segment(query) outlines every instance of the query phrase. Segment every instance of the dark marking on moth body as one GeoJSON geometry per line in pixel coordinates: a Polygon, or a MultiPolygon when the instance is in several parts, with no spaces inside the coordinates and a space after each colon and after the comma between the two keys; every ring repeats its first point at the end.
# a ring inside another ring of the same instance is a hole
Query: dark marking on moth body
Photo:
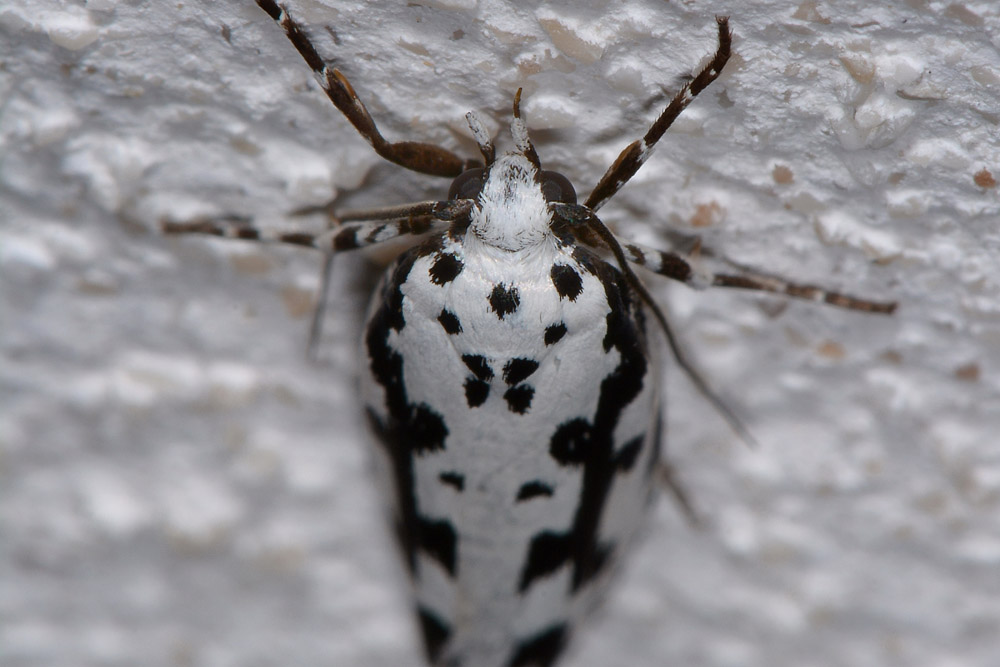
{"type": "Polygon", "coordinates": [[[461,357],[463,362],[474,375],[467,377],[464,383],[464,389],[467,403],[470,408],[481,406],[487,400],[490,389],[490,382],[495,375],[487,359],[481,355],[466,354],[461,357]]]}
{"type": "Polygon", "coordinates": [[[461,272],[464,267],[463,263],[456,255],[449,253],[441,253],[436,258],[429,270],[429,275],[432,282],[438,285],[443,285],[455,279],[461,272]]]}
{"type": "Polygon", "coordinates": [[[563,264],[554,264],[551,269],[550,273],[551,279],[560,297],[575,301],[582,291],[582,280],[580,275],[573,267],[563,264]]]}
{"type": "Polygon", "coordinates": [[[489,395],[490,385],[489,383],[471,376],[466,379],[464,385],[464,389],[468,407],[472,408],[481,406],[487,399],[489,395]]]}
{"type": "Polygon", "coordinates": [[[604,288],[610,309],[605,319],[606,329],[603,344],[606,351],[615,350],[620,354],[618,366],[601,380],[597,407],[591,418],[580,417],[568,420],[557,427],[549,443],[549,455],[562,466],[581,469],[582,481],[580,496],[573,522],[565,531],[544,530],[534,535],[529,544],[520,579],[520,591],[526,591],[535,580],[546,577],[567,564],[572,566],[572,590],[576,591],[595,577],[607,564],[615,545],[598,542],[597,530],[615,474],[632,465],[641,452],[644,437],[628,442],[615,454],[614,432],[623,411],[641,392],[647,373],[644,322],[624,277],[617,269],[583,252],[576,252],[581,265],[598,277],[604,288]]]}
{"type": "Polygon", "coordinates": [[[463,330],[459,319],[456,314],[446,309],[443,309],[438,317],[438,321],[448,335],[455,335],[463,332],[463,330]]]}
{"type": "Polygon", "coordinates": [[[427,656],[428,662],[434,663],[444,645],[452,633],[452,628],[439,615],[422,605],[417,605],[417,614],[427,656]]]}
{"type": "Polygon", "coordinates": [[[463,362],[475,376],[479,380],[487,382],[493,379],[494,375],[493,371],[485,357],[481,355],[464,354],[461,358],[463,362]]]}
{"type": "Polygon", "coordinates": [[[457,538],[455,528],[449,520],[432,520],[421,517],[419,521],[419,528],[420,546],[422,550],[437,561],[453,578],[456,574],[457,538]]]}
{"type": "MultiPolygon", "coordinates": [[[[383,298],[384,310],[377,315],[380,319],[379,326],[386,325],[396,331],[402,331],[405,325],[405,318],[403,312],[404,295],[399,287],[406,281],[418,256],[415,250],[401,256],[386,283],[383,292],[383,298]]],[[[388,332],[384,331],[385,336],[388,337],[388,332]]]]}
{"type": "Polygon", "coordinates": [[[508,664],[512,667],[551,667],[564,649],[569,636],[566,624],[558,623],[529,638],[522,640],[515,650],[508,664]]]}
{"type": "Polygon", "coordinates": [[[538,533],[533,537],[529,546],[527,560],[521,574],[518,591],[523,593],[528,589],[534,580],[552,574],[571,560],[573,543],[571,532],[559,533],[547,530],[538,533]]]}
{"type": "Polygon", "coordinates": [[[534,480],[529,482],[522,484],[516,497],[516,502],[521,502],[538,497],[552,497],[554,493],[553,488],[548,484],[539,480],[534,480]]]}
{"type": "Polygon", "coordinates": [[[423,403],[412,407],[407,426],[407,435],[414,453],[419,455],[444,449],[444,441],[448,433],[442,417],[430,407],[423,403]]]}
{"type": "Polygon", "coordinates": [[[402,306],[404,299],[401,287],[407,280],[415,262],[427,249],[418,246],[401,255],[383,287],[379,304],[368,323],[365,335],[365,346],[368,354],[370,371],[376,382],[384,388],[387,417],[383,419],[370,410],[368,414],[374,432],[386,451],[391,465],[396,496],[398,501],[394,527],[412,574],[416,573],[417,563],[416,554],[419,549],[438,562],[450,575],[455,576],[457,559],[457,538],[455,528],[449,521],[430,518],[421,513],[415,490],[414,459],[444,449],[448,433],[443,417],[425,403],[411,403],[405,387],[403,358],[390,344],[390,331],[403,331],[406,325],[402,306]]]}
{"type": "Polygon", "coordinates": [[[533,359],[519,358],[510,359],[505,365],[502,372],[504,381],[512,386],[503,394],[509,409],[518,414],[524,414],[529,410],[535,391],[533,387],[520,383],[532,375],[539,368],[539,363],[533,359]]]}
{"type": "Polygon", "coordinates": [[[591,451],[590,440],[592,428],[588,420],[581,418],[576,418],[563,423],[556,430],[550,441],[550,456],[563,466],[573,466],[583,464],[591,451]]]}
{"type": "Polygon", "coordinates": [[[505,364],[502,372],[504,381],[509,385],[515,385],[522,382],[535,372],[538,368],[539,364],[536,360],[523,358],[515,358],[510,360],[505,364]]]}
{"type": "Polygon", "coordinates": [[[501,319],[516,311],[520,303],[519,294],[517,288],[513,286],[509,288],[502,283],[494,286],[489,298],[491,310],[501,319]]]}
{"type": "Polygon", "coordinates": [[[624,472],[630,471],[634,465],[642,449],[644,437],[640,436],[631,440],[621,447],[615,457],[615,465],[618,470],[624,472]]]}
{"type": "Polygon", "coordinates": [[[386,390],[386,407],[391,417],[409,421],[410,407],[402,377],[402,357],[388,345],[389,330],[401,331],[405,325],[402,309],[403,296],[399,287],[407,278],[416,258],[415,254],[409,253],[401,258],[383,290],[381,305],[370,321],[366,337],[366,346],[370,362],[370,369],[375,379],[386,390]]]}
{"type": "Polygon", "coordinates": [[[551,325],[545,329],[544,342],[546,346],[550,346],[560,341],[567,332],[567,328],[564,322],[559,322],[559,323],[551,325]]]}
{"type": "Polygon", "coordinates": [[[460,473],[453,471],[448,471],[439,473],[439,480],[444,484],[450,486],[460,492],[464,491],[465,476],[460,473]]]}
{"type": "Polygon", "coordinates": [[[509,388],[504,394],[504,398],[508,405],[509,411],[519,414],[525,414],[529,409],[535,392],[534,388],[528,385],[519,385],[509,388]]]}

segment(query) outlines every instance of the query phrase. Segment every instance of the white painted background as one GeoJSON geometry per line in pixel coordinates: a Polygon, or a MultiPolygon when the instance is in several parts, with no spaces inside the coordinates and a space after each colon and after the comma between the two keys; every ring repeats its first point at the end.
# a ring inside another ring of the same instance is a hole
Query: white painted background
{"type": "MultiPolygon", "coordinates": [[[[564,170],[585,194],[622,147],[643,132],[670,90],[715,50],[713,13],[731,13],[736,53],[723,75],[682,117],[635,180],[601,213],[623,236],[666,247],[668,228],[703,235],[705,244],[746,264],[902,304],[891,319],[746,294],[698,293],[650,277],[695,357],[763,444],[756,452],[743,446],[675,369],[669,369],[669,449],[706,522],[702,530],[689,528],[666,499],[658,505],[646,539],[602,617],[586,628],[566,666],[991,666],[1000,664],[1000,189],[1000,10],[995,0],[972,2],[657,2],[448,0],[384,4],[326,0],[291,3],[351,79],[388,137],[432,140],[473,155],[463,113],[477,109],[505,144],[512,92],[524,85],[526,114],[545,166],[564,170]]],[[[284,211],[339,196],[351,207],[443,196],[448,184],[382,164],[326,99],[277,26],[249,0],[150,2],[7,0],[0,9],[0,665],[9,666],[141,665],[162,666],[419,665],[401,578],[366,472],[365,436],[355,396],[357,321],[374,274],[363,257],[341,261],[320,364],[305,361],[304,342],[320,259],[307,251],[158,235],[159,217],[228,212],[253,213],[263,225],[288,225],[284,211]]]]}

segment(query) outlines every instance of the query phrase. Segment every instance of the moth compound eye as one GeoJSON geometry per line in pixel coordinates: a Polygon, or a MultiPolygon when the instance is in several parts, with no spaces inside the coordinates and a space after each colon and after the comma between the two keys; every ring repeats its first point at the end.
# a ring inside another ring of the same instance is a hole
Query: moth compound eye
{"type": "Polygon", "coordinates": [[[577,200],[575,189],[567,177],[557,172],[553,171],[541,171],[541,186],[543,194],[548,202],[558,202],[570,204],[575,204],[577,200]]]}
{"type": "Polygon", "coordinates": [[[483,187],[485,170],[482,168],[473,168],[465,171],[453,180],[448,195],[448,200],[463,199],[477,199],[483,187]]]}

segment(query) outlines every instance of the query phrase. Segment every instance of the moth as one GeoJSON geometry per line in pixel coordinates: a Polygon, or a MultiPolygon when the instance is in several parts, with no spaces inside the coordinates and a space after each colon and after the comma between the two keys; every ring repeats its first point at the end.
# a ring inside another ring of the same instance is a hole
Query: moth
{"type": "Polygon", "coordinates": [[[423,242],[402,253],[386,272],[371,301],[362,338],[362,396],[376,442],[374,450],[394,531],[413,584],[413,600],[429,664],[444,667],[549,667],[557,662],[574,630],[603,597],[616,566],[641,525],[657,485],[661,443],[660,370],[652,357],[651,324],[658,324],[680,365],[737,430],[744,430],[683,355],[662,312],[633,271],[632,265],[698,287],[711,285],[767,291],[874,313],[891,313],[896,304],[874,302],[745,270],[737,273],[708,272],[688,256],[619,241],[596,214],[640,168],[673,121],[720,74],[730,56],[732,36],[726,18],[718,18],[718,47],[710,62],[677,93],[641,139],[628,144],[581,205],[567,177],[543,168],[520,111],[520,90],[514,99],[511,129],[514,150],[500,155],[481,120],[470,111],[466,118],[483,160],[466,160],[443,148],[419,142],[390,142],[384,138],[346,77],[322,59],[302,26],[274,0],[256,2],[281,27],[335,105],[381,157],[413,171],[453,179],[446,199],[337,214],[338,226],[326,233],[273,232],[223,218],[162,223],[167,234],[200,233],[301,245],[332,253],[370,246],[405,235],[423,236],[423,242]]]}

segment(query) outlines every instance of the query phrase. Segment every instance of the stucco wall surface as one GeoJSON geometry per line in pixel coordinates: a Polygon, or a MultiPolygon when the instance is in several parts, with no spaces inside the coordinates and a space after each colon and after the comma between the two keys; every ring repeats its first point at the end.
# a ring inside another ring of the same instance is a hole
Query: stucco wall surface
{"type": "MultiPolygon", "coordinates": [[[[722,76],[680,117],[641,172],[601,213],[621,236],[664,248],[680,232],[739,263],[901,305],[891,318],[744,293],[693,290],[647,277],[704,373],[745,420],[761,446],[747,449],[668,362],[668,453],[705,520],[692,528],[665,497],[606,610],[582,631],[566,666],[667,665],[718,667],[996,666],[1000,658],[1000,7],[995,1],[661,2],[446,0],[399,3],[289,0],[292,9],[351,80],[388,137],[427,140],[475,156],[463,114],[477,110],[505,149],[513,92],[524,86],[523,108],[543,161],[587,192],[623,146],[642,134],[671,92],[715,50],[714,14],[730,14],[736,54],[722,76]]],[[[305,359],[305,339],[323,260],[309,251],[201,238],[165,238],[156,230],[160,218],[228,213],[251,215],[263,226],[323,228],[321,217],[289,219],[287,211],[332,200],[351,208],[443,197],[448,184],[382,163],[328,101],[277,26],[250,0],[155,2],[17,0],[0,3],[0,664],[7,666],[420,665],[402,577],[367,471],[366,433],[355,390],[361,314],[384,254],[338,259],[318,362],[305,359]]]]}

